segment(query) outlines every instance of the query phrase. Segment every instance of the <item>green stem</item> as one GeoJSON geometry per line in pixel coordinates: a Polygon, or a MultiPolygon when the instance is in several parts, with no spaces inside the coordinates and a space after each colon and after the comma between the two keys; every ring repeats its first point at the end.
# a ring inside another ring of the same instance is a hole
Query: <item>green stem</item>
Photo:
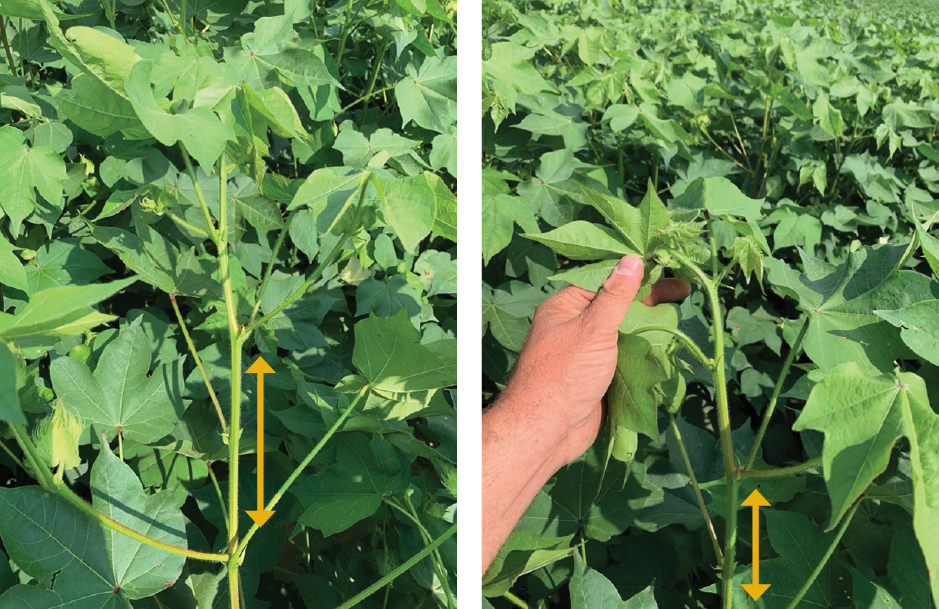
{"type": "MultiPolygon", "coordinates": [[[[242,334],[246,336],[255,329],[262,325],[282,311],[305,293],[310,286],[317,281],[324,270],[338,257],[350,235],[348,231],[341,237],[332,251],[320,263],[314,270],[310,278],[285,300],[273,310],[265,315],[255,322],[245,327],[242,334]]],[[[363,197],[365,191],[363,186],[363,197]]]]}
{"type": "Polygon", "coordinates": [[[239,475],[239,447],[241,431],[240,418],[241,403],[242,355],[243,340],[230,329],[231,367],[231,424],[228,438],[229,450],[229,493],[228,504],[229,514],[228,519],[230,523],[229,534],[228,553],[229,557],[228,570],[230,605],[231,609],[239,609],[238,566],[237,555],[235,551],[238,546],[238,524],[239,520],[238,499],[239,475]]]}
{"type": "Polygon", "coordinates": [[[26,468],[20,459],[0,440],[0,446],[21,469],[25,471],[26,468]]]}
{"type": "Polygon", "coordinates": [[[864,496],[858,499],[849,511],[843,520],[835,536],[825,554],[816,566],[805,583],[788,606],[787,609],[795,609],[822,571],[839,543],[858,508],[864,496]]]}
{"type": "Polygon", "coordinates": [[[226,528],[226,532],[230,535],[231,527],[224,498],[216,476],[212,468],[211,462],[207,462],[207,467],[210,479],[212,483],[218,499],[226,528]]]}
{"type": "Polygon", "coordinates": [[[749,469],[752,465],[754,461],[773,414],[785,380],[792,364],[800,351],[803,340],[807,332],[810,318],[806,317],[802,327],[788,354],[774,388],[773,393],[763,415],[763,419],[750,453],[743,469],[749,469]]]}
{"type": "Polygon", "coordinates": [[[17,76],[16,66],[12,54],[6,29],[7,23],[6,19],[2,19],[0,22],[0,39],[2,42],[6,55],[11,74],[17,76]]]}
{"type": "Polygon", "coordinates": [[[350,23],[354,17],[352,9],[353,4],[353,0],[348,0],[346,11],[346,17],[341,34],[339,48],[336,57],[336,67],[341,70],[341,61],[345,50],[345,46],[349,32],[350,23]]]}
{"type": "Polygon", "coordinates": [[[210,397],[215,407],[224,433],[228,432],[227,423],[216,394],[207,375],[206,371],[193,342],[189,334],[183,317],[176,301],[175,294],[168,294],[176,315],[180,328],[184,336],[185,340],[199,370],[210,397]]]}
{"type": "MultiPolygon", "coordinates": [[[[447,599],[447,605],[448,609],[455,606],[450,589],[447,573],[438,550],[434,550],[432,554],[433,562],[435,570],[443,588],[447,599]]],[[[409,496],[406,493],[404,496],[415,522],[416,522],[425,544],[431,543],[431,537],[429,533],[420,522],[419,516],[410,500],[409,496]]]]}
{"type": "Polygon", "coordinates": [[[509,591],[506,591],[502,596],[507,600],[516,606],[522,609],[529,609],[528,605],[521,599],[509,591]]]}
{"type": "Polygon", "coordinates": [[[675,418],[673,414],[669,413],[671,427],[676,438],[683,461],[697,498],[698,503],[708,529],[717,561],[722,561],[723,557],[714,527],[698,483],[688,454],[675,418]]]}
{"type": "Polygon", "coordinates": [[[349,609],[356,606],[368,597],[393,581],[418,563],[434,551],[456,533],[457,529],[457,523],[454,523],[440,536],[429,545],[424,547],[420,552],[373,584],[352,598],[341,604],[337,609],[349,609]]]}
{"type": "Polygon", "coordinates": [[[184,144],[180,140],[179,144],[187,171],[191,179],[196,196],[204,215],[206,221],[210,236],[218,249],[220,242],[219,235],[213,224],[212,219],[201,189],[196,178],[194,168],[189,157],[188,152],[184,144]]]}
{"type": "Polygon", "coordinates": [[[383,37],[382,44],[377,55],[377,59],[368,86],[365,97],[366,102],[362,112],[363,117],[367,117],[368,105],[368,100],[372,95],[377,77],[382,65],[384,56],[388,45],[388,39],[383,37]]]}
{"type": "MultiPolygon", "coordinates": [[[[341,414],[337,420],[321,439],[295,469],[279,489],[271,498],[265,507],[265,511],[272,511],[278,502],[306,467],[324,446],[327,442],[341,427],[363,396],[367,393],[369,386],[364,384],[357,393],[355,397],[341,414]]],[[[248,531],[233,556],[240,556],[244,551],[248,543],[258,529],[258,525],[254,522],[248,531]]]]}
{"type": "Polygon", "coordinates": [[[215,562],[224,562],[228,560],[227,554],[204,553],[161,542],[126,526],[102,513],[73,492],[69,487],[55,479],[42,462],[24,426],[20,424],[9,424],[13,434],[39,479],[40,484],[47,490],[56,494],[97,522],[106,527],[119,532],[146,545],[152,546],[170,553],[200,560],[215,562]]]}
{"type": "Polygon", "coordinates": [[[208,238],[212,236],[205,231],[193,225],[175,214],[172,211],[166,210],[163,213],[177,223],[194,233],[204,238],[208,238]]]}
{"type": "Polygon", "coordinates": [[[665,326],[646,326],[637,330],[632,334],[639,334],[654,331],[660,331],[669,333],[677,337],[685,346],[703,365],[709,369],[713,367],[713,360],[705,356],[698,346],[694,343],[692,339],[678,329],[665,326]]]}
{"type": "MultiPolygon", "coordinates": [[[[717,290],[712,282],[698,266],[679,252],[669,251],[671,255],[695,275],[708,293],[712,318],[714,341],[714,359],[713,373],[722,448],[726,494],[724,561],[722,567],[724,609],[732,609],[733,576],[735,565],[735,552],[737,509],[737,495],[739,480],[733,452],[724,357],[724,325],[717,290]]],[[[712,240],[712,262],[716,257],[716,248],[712,240]]]]}
{"type": "Polygon", "coordinates": [[[359,98],[347,105],[343,107],[340,111],[340,113],[344,112],[358,104],[369,99],[373,97],[393,89],[398,85],[391,85],[370,93],[359,98]]]}
{"type": "Polygon", "coordinates": [[[740,476],[753,477],[778,477],[794,475],[816,468],[822,465],[822,458],[818,457],[798,465],[782,468],[777,468],[765,470],[738,469],[737,471],[740,476]]]}

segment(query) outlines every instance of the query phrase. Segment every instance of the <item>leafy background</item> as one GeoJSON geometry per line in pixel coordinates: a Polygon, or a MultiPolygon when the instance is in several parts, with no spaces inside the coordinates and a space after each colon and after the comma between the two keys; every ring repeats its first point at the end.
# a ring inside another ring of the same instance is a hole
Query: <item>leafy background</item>
{"type": "MultiPolygon", "coordinates": [[[[919,442],[935,451],[936,377],[935,318],[909,316],[935,303],[934,238],[920,227],[923,252],[905,261],[893,307],[871,301],[919,227],[933,225],[939,190],[939,155],[936,151],[939,6],[932,2],[858,3],[707,1],[630,3],[486,0],[483,5],[483,366],[485,399],[491,401],[504,386],[537,305],[568,281],[596,289],[623,252],[621,239],[599,213],[590,192],[638,204],[650,187],[675,212],[675,200],[742,201],[759,232],[746,256],[735,250],[740,222],[711,220],[716,246],[737,264],[721,287],[734,450],[739,461],[746,459],[779,372],[807,314],[811,319],[804,351],[791,370],[759,455],[760,467],[797,464],[863,440],[842,435],[865,424],[882,405],[867,404],[853,420],[829,424],[804,418],[798,434],[792,430],[810,395],[823,405],[843,395],[874,395],[866,378],[898,370],[915,374],[922,415],[919,442]],[[820,309],[862,296],[845,307],[867,316],[861,323],[825,327],[820,309]],[[827,391],[812,392],[823,373],[852,360],[859,365],[827,391]],[[851,286],[824,306],[839,280],[851,286]],[[894,323],[873,310],[898,309],[894,323]],[[905,308],[922,298],[931,304],[905,308]]],[[[631,464],[611,461],[603,477],[606,432],[596,446],[553,478],[537,497],[484,578],[484,606],[719,607],[718,564],[664,408],[655,425],[641,434],[631,464]]],[[[893,435],[866,473],[876,478],[832,557],[800,606],[841,607],[933,607],[924,553],[939,543],[924,520],[914,537],[910,443],[893,435]]],[[[826,485],[827,471],[757,482],[773,507],[761,510],[761,578],[774,586],[756,603],[738,587],[733,606],[785,607],[831,544],[832,498],[837,484],[868,483],[854,457],[826,485]]],[[[676,421],[722,539],[723,483],[717,416],[709,377],[683,352],[686,394],[676,421]]],[[[683,305],[659,312],[708,351],[706,295],[697,290],[683,305]]],[[[737,580],[750,582],[750,508],[738,518],[737,580]]],[[[935,502],[921,497],[917,509],[926,517],[935,502]]],[[[757,486],[745,480],[741,500],[757,486]]]]}
{"type": "MultiPolygon", "coordinates": [[[[0,420],[28,426],[46,460],[75,492],[115,519],[168,543],[206,552],[225,551],[225,527],[210,471],[228,494],[228,443],[168,296],[173,294],[227,418],[231,392],[227,325],[213,233],[220,216],[219,159],[227,163],[227,239],[236,319],[272,314],[246,345],[245,368],[261,354],[275,371],[265,382],[268,499],[368,380],[373,390],[298,480],[248,547],[240,577],[248,607],[336,607],[400,565],[456,522],[456,4],[434,0],[248,1],[96,0],[4,0],[0,5],[4,57],[0,74],[0,292],[0,420]],[[311,292],[275,311],[309,277],[318,278],[311,292]],[[210,213],[202,213],[194,185],[198,184],[210,213]],[[340,240],[355,208],[351,239],[340,240]]],[[[1,442],[0,607],[228,607],[224,565],[184,560],[101,527],[55,495],[39,488],[5,424],[1,442]]],[[[456,606],[456,536],[361,606],[456,606]]],[[[255,375],[244,375],[239,508],[242,533],[251,523],[242,510],[255,508],[255,375]]]]}

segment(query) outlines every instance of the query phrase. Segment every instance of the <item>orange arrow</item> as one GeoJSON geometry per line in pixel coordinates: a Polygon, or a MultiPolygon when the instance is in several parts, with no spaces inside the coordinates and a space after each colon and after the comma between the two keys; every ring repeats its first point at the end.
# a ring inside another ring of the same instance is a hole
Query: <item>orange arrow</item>
{"type": "Polygon", "coordinates": [[[257,417],[257,511],[245,511],[259,527],[263,526],[274,513],[274,511],[265,510],[264,497],[264,374],[275,372],[261,356],[248,368],[247,373],[257,373],[257,406],[258,410],[257,417]]]}
{"type": "Polygon", "coordinates": [[[770,586],[769,584],[759,584],[759,507],[762,506],[770,507],[770,503],[760,494],[758,490],[754,490],[746,500],[740,505],[745,506],[752,506],[752,533],[753,537],[752,546],[752,571],[753,583],[749,584],[741,584],[742,586],[754,600],[759,599],[762,595],[770,586]]]}

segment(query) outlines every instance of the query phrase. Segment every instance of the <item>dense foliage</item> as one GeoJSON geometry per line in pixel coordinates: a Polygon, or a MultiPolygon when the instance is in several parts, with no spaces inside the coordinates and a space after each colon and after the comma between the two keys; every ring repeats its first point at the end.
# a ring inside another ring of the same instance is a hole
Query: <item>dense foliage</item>
{"type": "Polygon", "coordinates": [[[535,499],[484,578],[484,593],[492,606],[655,607],[933,607],[939,598],[939,374],[939,241],[930,231],[939,212],[939,80],[939,11],[929,2],[892,3],[862,2],[865,12],[843,3],[733,1],[639,2],[487,0],[484,4],[483,119],[483,366],[485,394],[491,400],[504,385],[537,305],[566,282],[596,290],[622,255],[637,253],[646,259],[646,285],[669,273],[689,279],[695,291],[682,305],[632,306],[621,327],[619,365],[607,399],[608,423],[594,447],[552,479],[535,499]],[[760,539],[760,582],[771,587],[755,602],[739,584],[751,583],[753,538],[760,539]],[[753,529],[750,509],[739,504],[756,489],[769,501],[753,529]]]}
{"type": "Polygon", "coordinates": [[[104,0],[1,0],[0,29],[5,59],[0,77],[0,294],[0,542],[0,607],[149,608],[272,607],[456,607],[456,527],[456,3],[421,0],[270,1],[104,0]],[[245,511],[263,508],[274,514],[260,528],[245,511]],[[267,461],[260,487],[257,449],[262,440],[267,461]]]}

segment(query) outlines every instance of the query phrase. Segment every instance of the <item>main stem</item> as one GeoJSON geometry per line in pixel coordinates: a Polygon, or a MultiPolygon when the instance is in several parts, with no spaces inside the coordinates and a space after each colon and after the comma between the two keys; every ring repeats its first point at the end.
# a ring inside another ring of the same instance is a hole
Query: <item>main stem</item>
{"type": "MultiPolygon", "coordinates": [[[[733,576],[735,567],[735,553],[737,510],[737,496],[740,477],[735,462],[733,451],[724,359],[724,325],[717,290],[714,284],[696,264],[679,252],[672,251],[668,253],[694,274],[708,293],[712,317],[714,340],[713,374],[722,447],[726,496],[724,560],[722,565],[723,591],[723,609],[732,609],[733,576]]],[[[716,249],[712,240],[712,260],[716,258],[716,249]]]]}

